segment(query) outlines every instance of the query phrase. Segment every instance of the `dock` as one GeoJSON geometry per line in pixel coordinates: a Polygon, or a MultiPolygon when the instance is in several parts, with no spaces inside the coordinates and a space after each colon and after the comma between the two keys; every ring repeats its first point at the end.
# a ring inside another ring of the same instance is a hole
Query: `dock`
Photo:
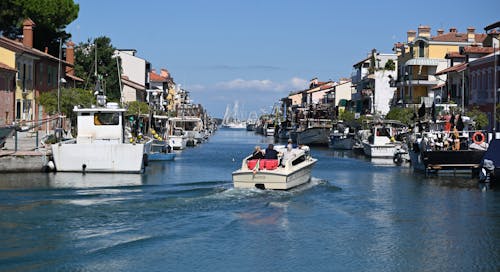
{"type": "Polygon", "coordinates": [[[42,131],[36,132],[29,131],[27,132],[16,132],[14,136],[8,138],[4,146],[0,151],[0,173],[12,173],[35,172],[40,172],[44,171],[49,160],[51,153],[50,149],[41,146],[40,140],[46,133],[42,131]]]}

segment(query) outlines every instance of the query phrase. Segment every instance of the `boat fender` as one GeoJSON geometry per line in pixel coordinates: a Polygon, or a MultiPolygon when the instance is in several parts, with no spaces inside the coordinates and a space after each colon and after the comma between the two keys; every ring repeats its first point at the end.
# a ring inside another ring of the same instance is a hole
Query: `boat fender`
{"type": "Polygon", "coordinates": [[[86,172],[87,165],[86,164],[82,164],[82,173],[85,174],[86,172]]]}
{"type": "Polygon", "coordinates": [[[148,155],[147,154],[143,154],[143,164],[144,166],[148,166],[149,161],[148,160],[148,155]]]}
{"type": "Polygon", "coordinates": [[[473,134],[472,139],[475,144],[480,145],[483,143],[484,143],[485,139],[485,135],[481,132],[478,131],[473,134]]]}

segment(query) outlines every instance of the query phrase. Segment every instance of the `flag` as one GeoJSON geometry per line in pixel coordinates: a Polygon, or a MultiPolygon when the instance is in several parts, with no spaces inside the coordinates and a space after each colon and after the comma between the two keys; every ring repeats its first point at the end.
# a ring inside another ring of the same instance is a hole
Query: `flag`
{"type": "Polygon", "coordinates": [[[257,173],[260,167],[260,163],[261,161],[259,158],[255,166],[252,170],[254,175],[257,173]]]}

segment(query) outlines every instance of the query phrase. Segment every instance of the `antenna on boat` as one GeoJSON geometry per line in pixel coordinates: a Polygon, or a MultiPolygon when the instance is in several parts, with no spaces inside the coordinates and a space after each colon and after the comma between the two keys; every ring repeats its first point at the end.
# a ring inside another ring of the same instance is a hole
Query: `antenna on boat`
{"type": "Polygon", "coordinates": [[[104,107],[106,104],[106,97],[101,86],[101,78],[98,74],[97,67],[97,45],[94,40],[95,54],[95,69],[94,73],[96,80],[95,90],[94,94],[96,97],[96,103],[100,106],[104,107]]]}

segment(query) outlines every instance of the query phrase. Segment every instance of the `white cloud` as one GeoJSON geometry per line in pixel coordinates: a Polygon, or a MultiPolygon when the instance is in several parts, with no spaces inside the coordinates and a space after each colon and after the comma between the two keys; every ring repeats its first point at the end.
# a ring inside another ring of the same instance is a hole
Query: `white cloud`
{"type": "Polygon", "coordinates": [[[247,80],[239,78],[229,81],[225,81],[216,83],[215,86],[217,89],[226,90],[243,90],[266,91],[272,91],[276,92],[291,91],[299,89],[304,89],[307,85],[307,81],[303,79],[295,77],[291,79],[283,82],[274,82],[268,79],[258,80],[247,80]]]}

